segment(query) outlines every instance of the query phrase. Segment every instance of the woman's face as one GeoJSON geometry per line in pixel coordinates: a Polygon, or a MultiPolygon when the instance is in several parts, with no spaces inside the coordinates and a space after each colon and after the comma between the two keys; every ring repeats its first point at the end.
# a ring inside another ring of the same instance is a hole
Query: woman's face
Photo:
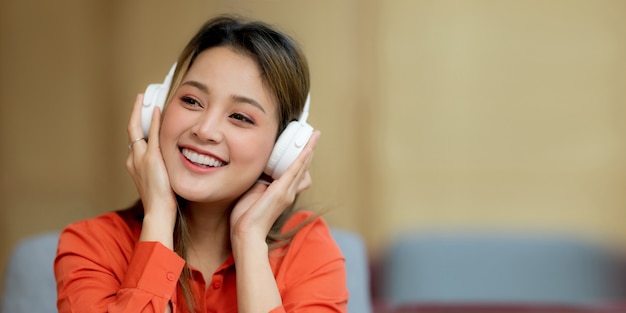
{"type": "Polygon", "coordinates": [[[214,47],[201,52],[196,58],[164,112],[160,134],[160,145],[172,188],[180,196],[190,201],[228,205],[244,193],[259,178],[266,166],[276,138],[278,126],[277,115],[277,103],[271,91],[266,88],[255,60],[228,47],[214,47]]]}

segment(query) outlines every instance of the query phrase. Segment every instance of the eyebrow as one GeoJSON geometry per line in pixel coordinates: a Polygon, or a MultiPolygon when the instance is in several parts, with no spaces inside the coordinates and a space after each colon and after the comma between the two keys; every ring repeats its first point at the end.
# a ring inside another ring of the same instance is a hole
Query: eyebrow
{"type": "Polygon", "coordinates": [[[232,97],[235,101],[243,103],[246,103],[256,107],[264,113],[266,113],[264,109],[261,105],[261,104],[256,101],[253,99],[246,97],[238,95],[233,95],[232,97]]]}
{"type": "Polygon", "coordinates": [[[207,85],[204,84],[197,81],[190,80],[182,83],[181,85],[188,85],[196,88],[208,94],[209,93],[209,89],[207,85]]]}
{"type": "MultiPolygon", "coordinates": [[[[260,103],[259,103],[255,100],[254,99],[239,95],[234,95],[230,98],[238,102],[249,104],[255,107],[256,107],[264,113],[266,113],[266,112],[260,103]]],[[[196,88],[207,94],[209,94],[209,90],[208,86],[202,83],[197,81],[190,80],[182,83],[182,85],[188,85],[196,88]]]]}

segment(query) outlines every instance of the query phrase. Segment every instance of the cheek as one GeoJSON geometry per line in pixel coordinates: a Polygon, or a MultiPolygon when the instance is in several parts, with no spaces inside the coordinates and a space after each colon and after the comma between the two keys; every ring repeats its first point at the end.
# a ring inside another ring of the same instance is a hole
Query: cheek
{"type": "Polygon", "coordinates": [[[239,151],[246,151],[241,155],[245,155],[246,161],[250,164],[254,164],[254,167],[259,169],[260,171],[264,170],[274,146],[274,142],[273,137],[267,136],[258,137],[253,139],[243,140],[238,141],[237,146],[239,147],[239,151]]]}
{"type": "Polygon", "coordinates": [[[264,153],[263,155],[266,162],[269,160],[270,156],[273,151],[278,137],[277,136],[277,127],[272,127],[265,138],[264,139],[262,144],[264,153]]]}
{"type": "Polygon", "coordinates": [[[267,162],[267,159],[268,161],[271,153],[272,153],[274,145],[274,141],[272,140],[266,140],[262,141],[258,141],[253,150],[253,154],[256,155],[257,158],[262,160],[263,162],[267,162]]]}
{"type": "Polygon", "coordinates": [[[177,120],[180,120],[180,116],[177,116],[176,109],[169,109],[163,112],[159,133],[160,137],[160,141],[164,140],[172,137],[172,134],[177,132],[177,126],[179,126],[183,123],[176,123],[177,120]]]}
{"type": "Polygon", "coordinates": [[[264,170],[269,160],[277,138],[278,126],[276,120],[270,120],[263,126],[261,131],[255,134],[253,138],[249,138],[240,142],[240,143],[245,149],[249,150],[249,157],[254,158],[264,170]]]}
{"type": "Polygon", "coordinates": [[[265,158],[264,159],[266,163],[269,159],[271,154],[272,154],[275,142],[274,140],[270,140],[272,141],[268,141],[265,145],[266,149],[264,154],[265,158]]]}
{"type": "Polygon", "coordinates": [[[181,135],[181,123],[177,123],[177,118],[175,114],[171,114],[171,111],[165,111],[162,120],[160,127],[159,134],[159,140],[160,150],[164,161],[167,166],[171,165],[171,162],[175,161],[178,157],[179,152],[177,148],[177,143],[178,139],[181,135]]]}

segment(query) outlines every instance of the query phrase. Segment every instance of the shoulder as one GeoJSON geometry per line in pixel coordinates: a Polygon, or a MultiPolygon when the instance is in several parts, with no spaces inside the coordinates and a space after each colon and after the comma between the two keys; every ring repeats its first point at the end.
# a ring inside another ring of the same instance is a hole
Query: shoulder
{"type": "Polygon", "coordinates": [[[270,253],[276,279],[282,294],[296,286],[302,286],[319,282],[323,285],[332,284],[345,286],[345,260],[340,249],[333,238],[330,228],[323,218],[310,212],[302,211],[294,214],[285,224],[282,232],[296,231],[289,244],[270,253]]]}
{"type": "Polygon", "coordinates": [[[343,260],[343,256],[333,237],[329,226],[323,218],[311,212],[305,211],[300,211],[293,214],[283,227],[283,234],[292,231],[296,231],[288,245],[284,249],[284,257],[282,261],[297,264],[307,264],[311,265],[325,263],[334,260],[343,260]],[[295,259],[301,260],[294,263],[295,259]]]}
{"type": "Polygon", "coordinates": [[[333,241],[332,238],[329,226],[322,217],[309,211],[298,211],[289,218],[283,227],[282,232],[285,233],[296,231],[293,240],[298,241],[321,240],[326,241],[333,241]]]}
{"type": "Polygon", "coordinates": [[[136,210],[134,207],[125,210],[106,213],[98,216],[73,223],[67,226],[61,233],[59,240],[59,253],[78,250],[99,249],[108,246],[113,246],[119,248],[131,248],[138,238],[141,230],[141,221],[131,217],[136,210]]]}

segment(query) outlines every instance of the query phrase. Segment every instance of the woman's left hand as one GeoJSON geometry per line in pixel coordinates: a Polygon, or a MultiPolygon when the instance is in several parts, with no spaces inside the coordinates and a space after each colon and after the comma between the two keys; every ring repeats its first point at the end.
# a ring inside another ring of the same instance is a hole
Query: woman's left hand
{"type": "Polygon", "coordinates": [[[264,241],[272,226],[281,213],[294,202],[297,194],[309,188],[312,184],[309,169],[313,155],[313,151],[320,136],[320,131],[314,131],[309,141],[300,154],[281,177],[273,181],[269,186],[258,182],[245,193],[239,200],[231,213],[230,220],[231,229],[230,234],[233,244],[237,244],[238,240],[245,239],[260,240],[264,241]]]}

